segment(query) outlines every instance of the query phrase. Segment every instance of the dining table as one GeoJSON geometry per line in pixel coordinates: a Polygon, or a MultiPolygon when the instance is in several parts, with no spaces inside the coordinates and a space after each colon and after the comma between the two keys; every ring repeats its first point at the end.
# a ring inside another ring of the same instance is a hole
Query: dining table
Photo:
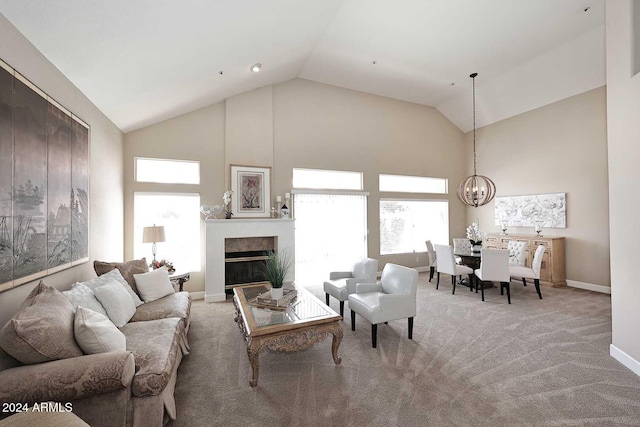
{"type": "MultiPolygon", "coordinates": [[[[481,260],[481,252],[467,251],[459,251],[454,253],[454,256],[461,258],[461,264],[465,265],[475,270],[480,268],[481,260]]],[[[494,287],[493,282],[489,281],[482,281],[481,285],[483,289],[486,289],[494,287]]],[[[467,278],[463,278],[459,283],[464,286],[470,287],[471,285],[467,278]]]]}

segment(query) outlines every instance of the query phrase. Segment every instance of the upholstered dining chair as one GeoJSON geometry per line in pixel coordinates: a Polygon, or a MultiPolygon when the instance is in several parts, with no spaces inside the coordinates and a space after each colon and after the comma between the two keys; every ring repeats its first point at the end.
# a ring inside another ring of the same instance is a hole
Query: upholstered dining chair
{"type": "Polygon", "coordinates": [[[454,253],[467,253],[472,251],[472,246],[469,239],[467,238],[454,238],[452,239],[453,243],[453,249],[454,253]]]}
{"type": "Polygon", "coordinates": [[[542,260],[545,250],[545,245],[539,245],[536,249],[533,259],[531,268],[521,266],[509,265],[509,272],[511,277],[521,278],[526,287],[526,278],[533,279],[537,293],[540,299],[542,299],[540,288],[540,283],[539,283],[542,260]]]}
{"type": "Polygon", "coordinates": [[[469,280],[470,290],[471,290],[473,274],[473,269],[467,266],[455,264],[454,251],[452,247],[448,245],[435,245],[436,259],[438,260],[436,268],[437,270],[437,281],[436,290],[439,287],[440,273],[443,273],[451,275],[452,285],[453,286],[452,293],[455,294],[457,276],[465,274],[469,276],[469,280]]]}
{"type": "Polygon", "coordinates": [[[344,302],[348,300],[348,294],[355,293],[357,284],[363,282],[375,282],[377,276],[378,260],[370,258],[361,258],[354,263],[351,271],[346,271],[330,272],[329,280],[324,282],[324,289],[326,300],[326,304],[330,306],[330,296],[336,298],[339,302],[340,315],[344,318],[344,302]]]}
{"type": "Polygon", "coordinates": [[[509,251],[506,249],[481,249],[481,261],[480,268],[474,271],[476,278],[476,291],[479,285],[481,289],[482,301],[484,301],[484,288],[478,281],[493,281],[500,282],[501,295],[506,287],[507,292],[508,303],[511,304],[510,297],[510,284],[509,261],[509,251]]]}
{"type": "Polygon", "coordinates": [[[525,266],[526,252],[528,243],[525,241],[520,241],[510,240],[508,244],[507,248],[509,252],[509,265],[525,266]]]}
{"type": "Polygon", "coordinates": [[[372,347],[377,348],[377,324],[408,318],[408,338],[412,340],[413,320],[417,312],[416,295],[417,291],[418,271],[414,269],[390,263],[386,263],[379,283],[360,283],[356,285],[356,292],[348,296],[349,307],[351,311],[351,330],[355,331],[355,314],[357,313],[371,323],[372,347]]]}
{"type": "Polygon", "coordinates": [[[437,266],[437,259],[435,251],[431,241],[427,240],[425,243],[427,248],[427,252],[429,264],[428,266],[430,270],[429,275],[429,280],[428,280],[430,283],[434,275],[435,270],[437,266]]]}

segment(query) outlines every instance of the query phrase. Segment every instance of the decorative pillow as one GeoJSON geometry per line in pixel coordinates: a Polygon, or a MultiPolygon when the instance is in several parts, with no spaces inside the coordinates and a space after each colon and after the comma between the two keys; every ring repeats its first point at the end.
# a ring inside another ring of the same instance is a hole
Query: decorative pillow
{"type": "Polygon", "coordinates": [[[96,298],[94,293],[91,288],[82,283],[75,283],[70,290],[62,291],[62,293],[71,303],[76,311],[80,305],[81,306],[106,316],[107,314],[104,308],[96,298]]]}
{"type": "Polygon", "coordinates": [[[22,307],[0,331],[0,346],[10,355],[17,360],[25,364],[33,364],[79,356],[83,354],[75,340],[73,332],[74,308],[61,292],[41,281],[26,299],[22,307]]]}
{"type": "Polygon", "coordinates": [[[166,267],[162,267],[147,273],[134,275],[138,290],[145,302],[150,302],[171,294],[176,293],[170,281],[166,267]]]}
{"type": "Polygon", "coordinates": [[[121,284],[115,281],[110,282],[92,290],[105,309],[110,320],[118,327],[124,326],[131,318],[135,314],[136,308],[132,299],[121,284]]]}
{"type": "Polygon", "coordinates": [[[75,339],[85,354],[91,354],[102,353],[121,350],[126,350],[126,337],[106,316],[84,307],[80,306],[76,311],[74,325],[74,329],[75,339]]]}
{"type": "Polygon", "coordinates": [[[116,268],[119,270],[123,277],[136,293],[137,290],[133,274],[139,274],[149,272],[149,267],[145,257],[140,260],[134,260],[123,263],[109,262],[94,261],[94,269],[97,275],[100,276],[116,268]]]}
{"type": "Polygon", "coordinates": [[[133,290],[129,284],[125,281],[118,269],[114,269],[98,277],[82,282],[78,282],[72,286],[74,287],[80,284],[84,285],[88,287],[93,291],[95,288],[114,281],[120,283],[131,297],[136,307],[144,303],[137,294],[133,290]]]}

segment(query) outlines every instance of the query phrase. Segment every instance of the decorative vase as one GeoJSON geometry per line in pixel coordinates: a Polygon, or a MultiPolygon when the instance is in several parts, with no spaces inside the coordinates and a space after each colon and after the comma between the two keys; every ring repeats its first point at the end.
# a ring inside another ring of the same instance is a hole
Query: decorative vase
{"type": "Polygon", "coordinates": [[[225,215],[225,219],[231,219],[233,214],[231,211],[227,211],[225,215]]]}
{"type": "Polygon", "coordinates": [[[481,252],[482,246],[481,244],[476,244],[472,245],[472,252],[481,252]]]}
{"type": "Polygon", "coordinates": [[[272,287],[271,290],[271,299],[274,300],[278,300],[283,298],[284,292],[283,287],[277,288],[272,287]]]}

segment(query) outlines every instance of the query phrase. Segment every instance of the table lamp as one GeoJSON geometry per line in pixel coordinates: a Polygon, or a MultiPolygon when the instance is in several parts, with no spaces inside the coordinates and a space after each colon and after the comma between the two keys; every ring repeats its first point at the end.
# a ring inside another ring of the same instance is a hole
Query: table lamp
{"type": "Polygon", "coordinates": [[[152,243],[153,264],[155,264],[156,259],[157,247],[156,242],[165,242],[165,237],[164,226],[158,226],[154,225],[149,227],[144,227],[143,232],[143,243],[152,243]]]}

